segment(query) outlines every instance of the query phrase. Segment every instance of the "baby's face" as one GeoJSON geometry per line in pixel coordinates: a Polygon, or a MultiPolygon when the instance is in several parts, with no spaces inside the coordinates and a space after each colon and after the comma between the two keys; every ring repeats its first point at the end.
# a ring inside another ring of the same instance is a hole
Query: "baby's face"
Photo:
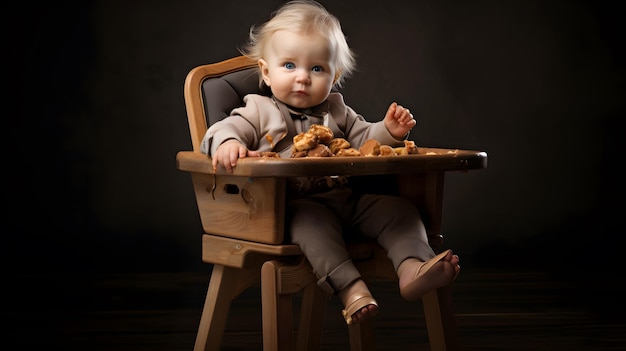
{"type": "Polygon", "coordinates": [[[288,105],[299,108],[310,108],[323,102],[328,96],[333,86],[336,70],[332,63],[333,56],[328,44],[328,40],[319,34],[304,34],[281,30],[273,34],[264,53],[264,58],[259,61],[260,66],[264,81],[271,89],[274,96],[279,100],[288,105]]]}

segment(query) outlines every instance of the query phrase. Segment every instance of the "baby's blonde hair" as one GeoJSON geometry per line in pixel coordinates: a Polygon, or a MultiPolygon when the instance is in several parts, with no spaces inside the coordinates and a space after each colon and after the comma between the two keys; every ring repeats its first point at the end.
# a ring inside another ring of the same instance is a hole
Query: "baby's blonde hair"
{"type": "Polygon", "coordinates": [[[294,0],[286,3],[275,12],[269,21],[260,26],[252,26],[249,35],[249,40],[246,46],[240,50],[242,54],[256,61],[263,58],[264,51],[271,37],[276,31],[285,30],[300,33],[307,33],[316,32],[328,39],[329,48],[333,54],[334,60],[333,64],[336,70],[334,85],[339,88],[347,77],[351,75],[355,68],[356,63],[355,56],[348,44],[338,19],[327,11],[320,3],[312,0],[294,0]]]}

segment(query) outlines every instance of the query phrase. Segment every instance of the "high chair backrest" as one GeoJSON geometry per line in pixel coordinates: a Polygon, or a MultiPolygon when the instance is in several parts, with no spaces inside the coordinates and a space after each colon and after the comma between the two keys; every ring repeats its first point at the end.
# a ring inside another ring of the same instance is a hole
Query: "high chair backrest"
{"type": "Polygon", "coordinates": [[[267,90],[262,89],[259,85],[259,79],[257,67],[257,63],[243,56],[239,56],[214,64],[199,66],[190,71],[185,82],[184,92],[192,142],[194,151],[200,152],[200,144],[208,126],[228,116],[233,109],[242,105],[242,98],[249,93],[269,94],[267,90]]]}

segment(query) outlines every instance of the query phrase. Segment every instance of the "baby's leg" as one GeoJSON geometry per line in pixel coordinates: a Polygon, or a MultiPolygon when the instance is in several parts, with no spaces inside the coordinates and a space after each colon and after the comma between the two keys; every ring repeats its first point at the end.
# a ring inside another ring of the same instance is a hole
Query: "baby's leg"
{"type": "Polygon", "coordinates": [[[451,251],[436,257],[434,252],[429,245],[426,231],[418,209],[410,202],[400,197],[380,195],[363,195],[358,203],[355,219],[360,232],[369,237],[374,238],[387,250],[388,256],[392,261],[398,275],[401,294],[406,300],[416,300],[432,289],[448,285],[455,279],[460,269],[458,256],[454,255],[451,251]]]}
{"type": "Polygon", "coordinates": [[[388,256],[391,260],[396,271],[404,260],[410,257],[425,261],[435,256],[435,251],[429,246],[427,235],[419,210],[408,200],[395,196],[367,194],[360,197],[355,208],[354,215],[352,220],[358,232],[365,236],[376,240],[387,252],[388,256]]]}
{"type": "Polygon", "coordinates": [[[342,227],[339,219],[331,207],[308,199],[299,199],[290,203],[290,231],[291,241],[299,246],[309,261],[318,279],[318,285],[329,294],[338,294],[345,307],[343,314],[348,324],[362,320],[378,312],[378,307],[365,283],[361,280],[361,276],[349,257],[342,234],[342,227]]]}

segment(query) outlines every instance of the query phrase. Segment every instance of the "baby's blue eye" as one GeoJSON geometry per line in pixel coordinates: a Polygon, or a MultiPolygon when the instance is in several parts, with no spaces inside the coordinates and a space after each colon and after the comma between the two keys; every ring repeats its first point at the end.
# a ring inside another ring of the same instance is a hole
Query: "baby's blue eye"
{"type": "Polygon", "coordinates": [[[286,63],[285,62],[284,67],[288,69],[293,69],[295,68],[295,64],[294,64],[290,62],[286,63]]]}
{"type": "Polygon", "coordinates": [[[320,72],[324,71],[323,67],[321,66],[314,66],[312,69],[312,71],[316,72],[320,72]]]}

